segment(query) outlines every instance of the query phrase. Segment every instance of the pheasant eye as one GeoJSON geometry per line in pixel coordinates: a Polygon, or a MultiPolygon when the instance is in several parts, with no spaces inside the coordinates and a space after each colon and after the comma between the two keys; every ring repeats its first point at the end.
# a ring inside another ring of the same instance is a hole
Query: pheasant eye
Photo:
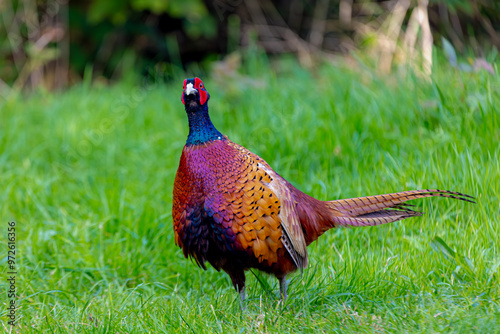
{"type": "Polygon", "coordinates": [[[203,88],[203,84],[201,82],[199,86],[201,88],[203,88]]]}

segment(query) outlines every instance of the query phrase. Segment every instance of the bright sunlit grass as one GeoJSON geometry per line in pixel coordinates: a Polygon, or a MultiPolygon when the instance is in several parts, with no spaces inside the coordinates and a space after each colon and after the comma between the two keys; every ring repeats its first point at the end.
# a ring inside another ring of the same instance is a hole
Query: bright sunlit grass
{"type": "MultiPolygon", "coordinates": [[[[260,155],[279,173],[304,192],[323,200],[371,195],[421,188],[447,189],[476,196],[477,205],[441,198],[413,201],[427,215],[384,226],[333,230],[309,247],[310,265],[303,273],[290,276],[289,298],[284,308],[279,302],[277,280],[254,271],[247,273],[247,310],[241,313],[239,300],[226,273],[200,269],[175,246],[171,214],[173,181],[187,133],[187,121],[181,100],[181,82],[143,87],[120,84],[113,87],[77,87],[60,94],[36,93],[28,98],[16,97],[0,103],[0,195],[1,239],[4,244],[9,220],[17,221],[17,253],[20,332],[158,333],[185,332],[287,332],[323,330],[327,332],[500,332],[500,235],[499,212],[500,186],[500,78],[486,72],[460,73],[446,64],[436,65],[432,83],[407,74],[382,78],[367,68],[352,70],[325,64],[315,75],[284,61],[277,75],[264,65],[257,77],[260,87],[249,85],[250,80],[203,80],[211,95],[210,112],[215,126],[232,140],[260,155]]],[[[4,329],[8,330],[5,300],[1,312],[4,329]]],[[[2,255],[1,270],[7,273],[6,260],[2,255]]],[[[1,290],[8,289],[2,278],[1,290]]]]}

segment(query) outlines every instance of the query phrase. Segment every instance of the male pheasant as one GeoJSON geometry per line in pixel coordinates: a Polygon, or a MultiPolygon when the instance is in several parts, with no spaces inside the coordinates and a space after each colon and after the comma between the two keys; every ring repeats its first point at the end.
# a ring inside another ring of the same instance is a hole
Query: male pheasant
{"type": "Polygon", "coordinates": [[[414,190],[381,195],[330,201],[320,201],[298,190],[272,169],[266,161],[238,144],[232,142],[215,128],[210,119],[207,104],[210,96],[199,78],[184,80],[182,98],[189,121],[189,134],[180,161],[174,184],[172,213],[176,244],[182,248],[185,256],[190,256],[205,270],[207,260],[217,271],[221,269],[228,273],[237,292],[245,299],[245,271],[254,268],[274,275],[279,279],[281,296],[285,301],[287,296],[286,276],[294,270],[306,268],[308,261],[307,246],[330,228],[339,227],[371,226],[393,222],[423,214],[407,207],[402,203],[414,199],[436,196],[447,197],[472,202],[471,196],[445,190],[414,190]]]}

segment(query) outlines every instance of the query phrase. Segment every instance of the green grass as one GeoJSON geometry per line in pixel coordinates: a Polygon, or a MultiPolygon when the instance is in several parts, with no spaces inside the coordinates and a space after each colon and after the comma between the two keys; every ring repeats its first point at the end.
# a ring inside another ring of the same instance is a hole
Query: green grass
{"type": "MultiPolygon", "coordinates": [[[[418,188],[438,188],[463,192],[477,197],[477,205],[446,199],[435,198],[413,202],[428,214],[381,227],[331,230],[310,247],[310,264],[302,276],[292,274],[286,308],[279,303],[277,280],[266,275],[247,273],[247,308],[244,313],[227,275],[210,268],[205,272],[185,258],[175,245],[171,214],[173,180],[187,133],[187,121],[180,99],[182,82],[142,87],[124,83],[111,87],[91,87],[83,85],[59,94],[39,92],[27,97],[11,97],[0,103],[0,205],[2,250],[6,253],[7,222],[13,219],[17,223],[19,331],[23,333],[82,332],[86,333],[259,332],[454,332],[500,332],[500,235],[499,212],[500,182],[500,78],[486,73],[459,73],[446,64],[437,64],[431,83],[407,73],[383,77],[363,66],[356,70],[326,64],[314,75],[285,60],[276,74],[263,64],[256,76],[264,86],[252,87],[247,80],[204,80],[211,95],[210,108],[214,125],[232,140],[243,145],[267,160],[273,168],[304,192],[323,200],[378,194],[418,188]]],[[[10,332],[6,316],[7,299],[2,297],[1,327],[10,332]]],[[[2,257],[1,295],[6,297],[6,258],[2,257]]]]}

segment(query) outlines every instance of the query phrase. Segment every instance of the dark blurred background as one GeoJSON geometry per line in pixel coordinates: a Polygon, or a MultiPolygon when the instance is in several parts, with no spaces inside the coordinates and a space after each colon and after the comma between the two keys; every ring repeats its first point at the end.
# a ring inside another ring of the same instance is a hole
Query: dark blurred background
{"type": "MultiPolygon", "coordinates": [[[[107,82],[122,78],[131,72],[152,80],[166,80],[187,69],[205,71],[216,60],[253,48],[269,55],[293,54],[304,67],[314,67],[318,61],[359,50],[372,55],[378,70],[388,72],[399,62],[418,62],[422,73],[429,73],[433,47],[449,42],[445,47],[460,54],[476,56],[467,66],[476,67],[476,60],[500,48],[500,0],[394,0],[390,1],[346,0],[287,1],[211,0],[21,0],[0,0],[0,89],[30,89],[42,85],[48,89],[62,89],[87,78],[107,82]]],[[[220,71],[230,71],[238,57],[229,58],[220,71]]]]}

